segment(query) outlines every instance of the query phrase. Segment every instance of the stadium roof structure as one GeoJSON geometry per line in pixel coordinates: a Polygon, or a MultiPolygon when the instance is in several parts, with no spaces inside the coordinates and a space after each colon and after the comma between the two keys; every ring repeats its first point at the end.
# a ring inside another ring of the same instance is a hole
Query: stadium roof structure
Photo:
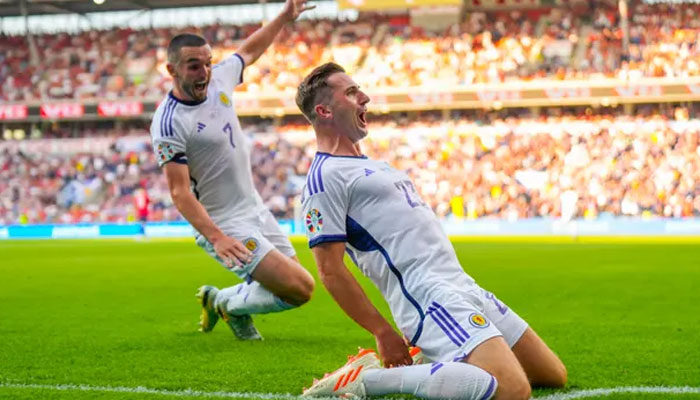
{"type": "MultiPolygon", "coordinates": [[[[60,14],[73,13],[81,14],[110,11],[143,10],[148,10],[168,8],[215,6],[243,4],[254,4],[263,2],[256,0],[143,0],[105,0],[101,5],[89,0],[0,0],[0,17],[23,16],[21,3],[26,2],[28,15],[60,14]]],[[[266,3],[282,2],[284,0],[267,0],[266,3]]]]}

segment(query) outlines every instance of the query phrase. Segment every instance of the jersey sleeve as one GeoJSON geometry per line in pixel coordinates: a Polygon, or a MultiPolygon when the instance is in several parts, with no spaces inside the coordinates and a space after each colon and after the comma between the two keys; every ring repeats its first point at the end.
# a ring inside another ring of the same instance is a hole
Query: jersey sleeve
{"type": "Polygon", "coordinates": [[[234,88],[243,82],[243,72],[245,65],[243,58],[238,54],[236,53],[231,56],[214,65],[212,73],[217,80],[221,82],[221,83],[229,93],[233,92],[234,88]]]}
{"type": "Polygon", "coordinates": [[[346,229],[346,222],[349,194],[342,180],[329,176],[314,173],[307,176],[307,185],[305,189],[302,215],[304,227],[309,243],[310,248],[325,242],[347,242],[346,229]]]}
{"type": "Polygon", "coordinates": [[[153,148],[160,168],[168,162],[174,162],[182,164],[187,164],[186,148],[187,131],[180,120],[176,116],[178,103],[170,98],[156,112],[152,121],[150,130],[153,148]]]}

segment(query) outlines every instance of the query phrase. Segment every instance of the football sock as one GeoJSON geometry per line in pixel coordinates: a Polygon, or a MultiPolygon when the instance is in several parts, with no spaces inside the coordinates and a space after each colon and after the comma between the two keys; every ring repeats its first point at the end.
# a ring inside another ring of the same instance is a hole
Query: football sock
{"type": "Polygon", "coordinates": [[[367,395],[408,394],[427,399],[491,399],[495,393],[498,385],[496,379],[486,371],[476,366],[460,362],[445,362],[392,368],[370,369],[366,370],[363,375],[363,382],[367,395]]]}
{"type": "Polygon", "coordinates": [[[266,289],[256,281],[245,282],[219,291],[214,302],[215,307],[222,305],[227,312],[232,315],[238,315],[261,314],[284,311],[296,307],[287,303],[266,289]]]}

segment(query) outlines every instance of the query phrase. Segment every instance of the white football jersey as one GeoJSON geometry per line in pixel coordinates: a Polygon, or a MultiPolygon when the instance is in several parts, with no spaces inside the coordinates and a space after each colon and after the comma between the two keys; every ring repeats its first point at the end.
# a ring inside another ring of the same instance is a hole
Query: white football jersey
{"type": "Polygon", "coordinates": [[[217,226],[225,233],[236,225],[237,220],[259,214],[265,207],[253,183],[250,158],[251,142],[242,132],[232,99],[234,87],[242,82],[243,60],[237,53],[213,66],[206,100],[199,102],[187,102],[177,99],[170,93],[159,105],[154,115],[150,130],[154,149],[160,167],[169,162],[184,163],[188,165],[192,191],[217,226]]]}
{"type": "Polygon", "coordinates": [[[352,260],[379,289],[388,303],[397,326],[412,343],[416,343],[421,334],[423,323],[431,304],[439,293],[462,292],[474,287],[474,280],[465,273],[460,265],[455,252],[432,209],[421,200],[412,182],[404,172],[394,169],[386,163],[362,157],[338,156],[318,152],[310,168],[303,194],[303,216],[310,247],[326,242],[345,242],[347,252],[352,260]]]}

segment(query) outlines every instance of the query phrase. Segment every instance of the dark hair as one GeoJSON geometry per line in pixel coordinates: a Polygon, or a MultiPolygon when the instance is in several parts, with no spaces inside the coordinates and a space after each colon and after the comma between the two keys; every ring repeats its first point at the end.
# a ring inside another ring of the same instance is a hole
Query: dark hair
{"type": "Polygon", "coordinates": [[[308,75],[304,79],[298,88],[295,100],[297,105],[308,120],[312,123],[315,121],[316,115],[314,108],[328,93],[329,86],[327,80],[332,74],[346,72],[340,65],[330,62],[316,68],[308,75]]]}
{"type": "Polygon", "coordinates": [[[181,47],[198,47],[206,45],[207,41],[202,37],[198,35],[190,33],[182,33],[184,34],[179,34],[172,38],[168,46],[167,54],[168,62],[172,64],[176,64],[179,60],[179,55],[181,47]]]}

